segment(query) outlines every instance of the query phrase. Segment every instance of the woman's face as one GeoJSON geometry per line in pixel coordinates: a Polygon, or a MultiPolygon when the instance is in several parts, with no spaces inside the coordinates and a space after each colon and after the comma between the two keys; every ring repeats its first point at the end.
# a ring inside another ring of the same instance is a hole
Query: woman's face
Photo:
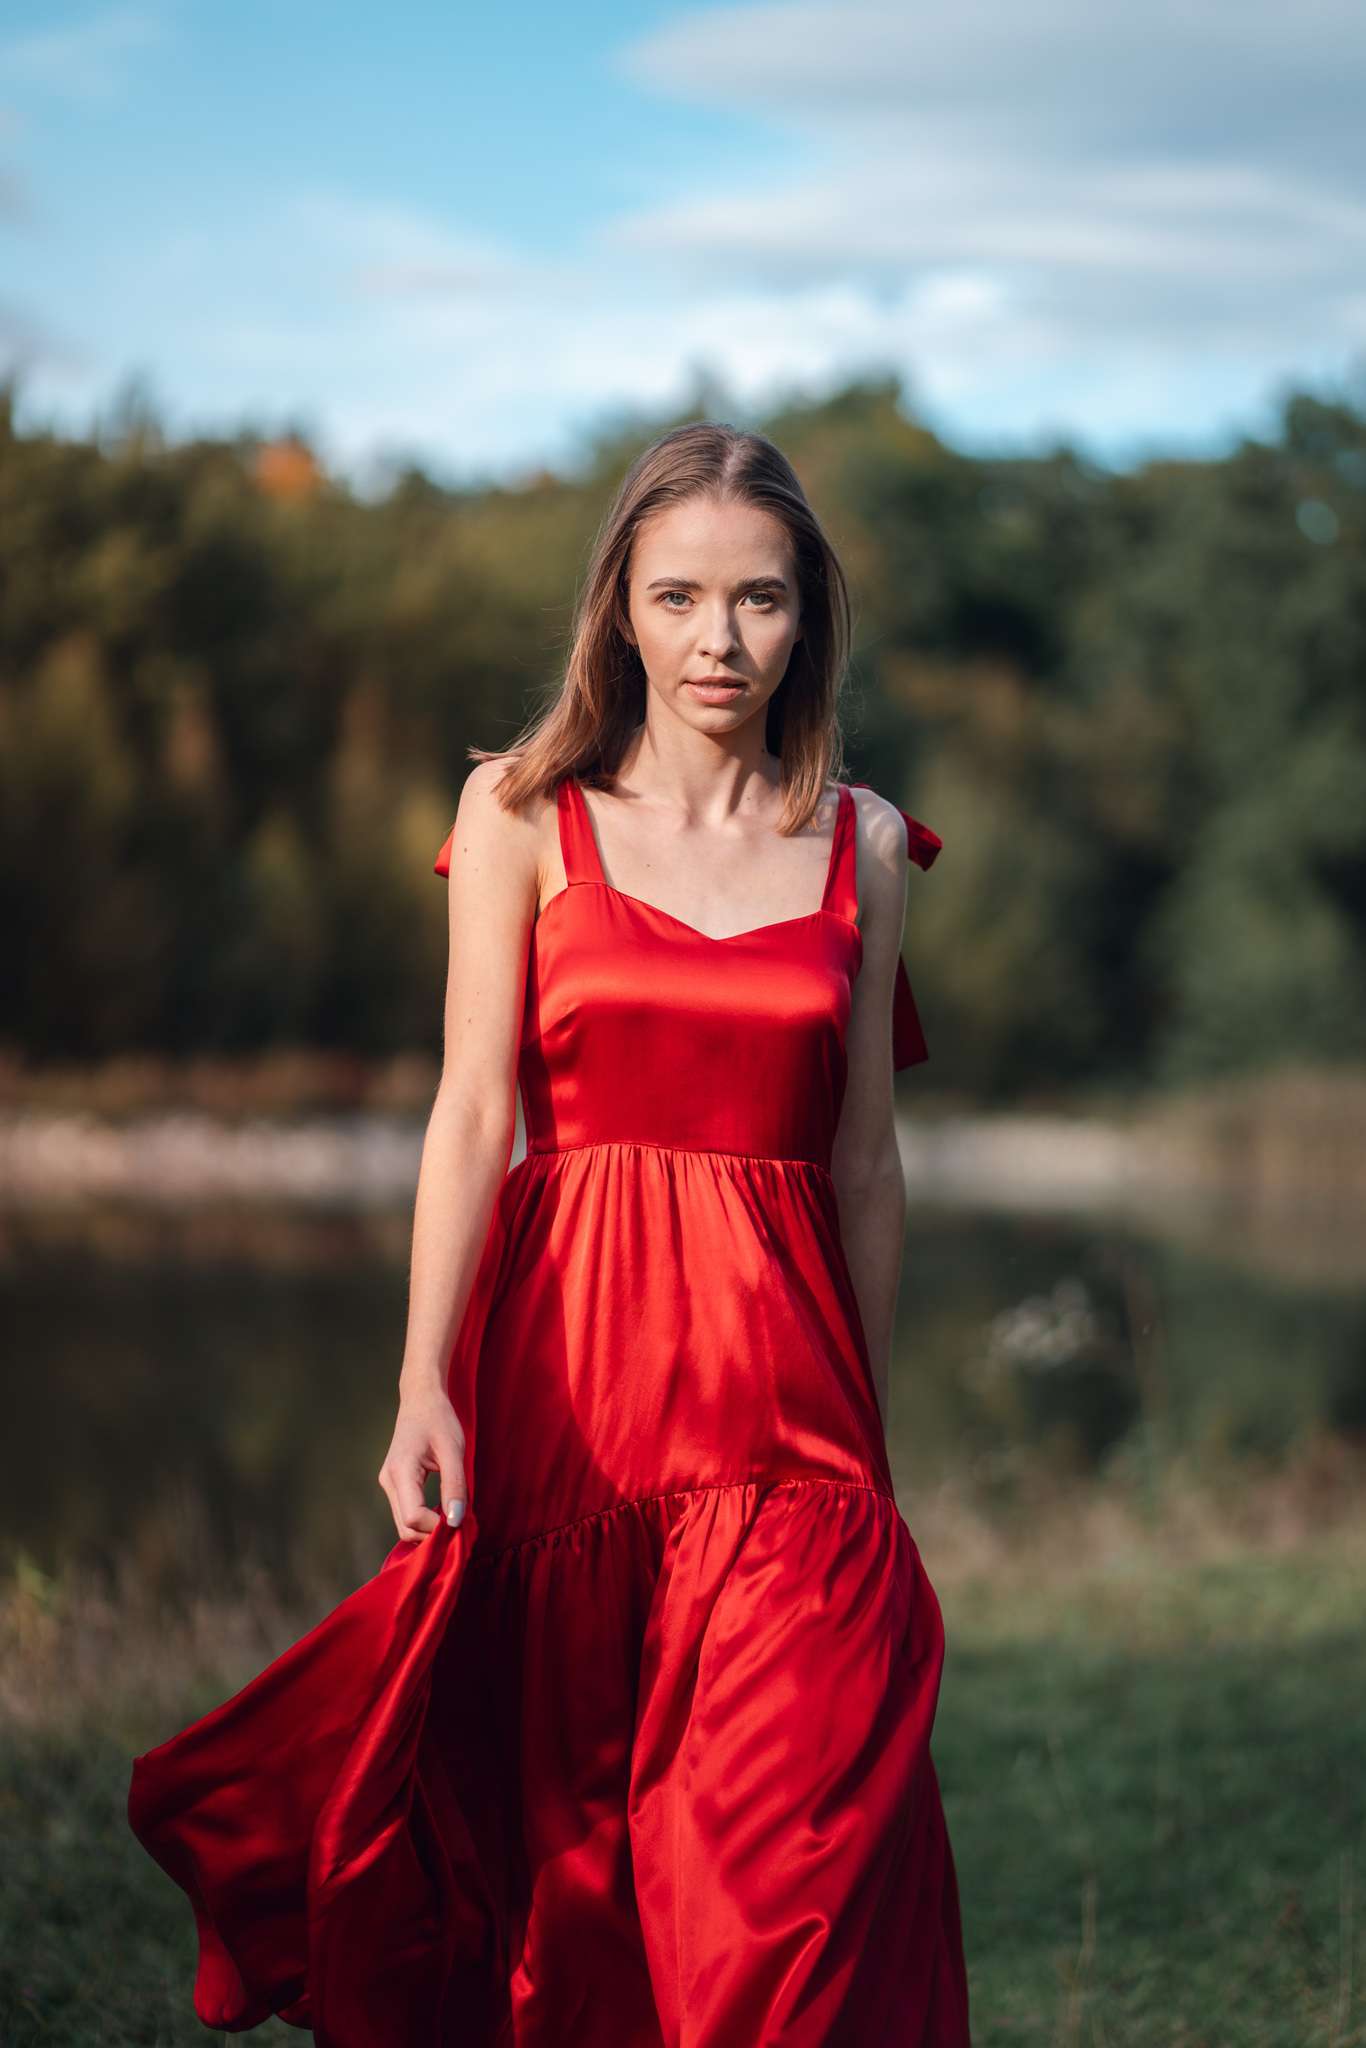
{"type": "Polygon", "coordinates": [[[637,530],[629,567],[628,617],[655,705],[703,731],[719,734],[732,731],[763,710],[785,675],[794,643],[801,634],[798,594],[791,546],[785,526],[771,514],[750,504],[695,497],[656,514],[637,530]]]}

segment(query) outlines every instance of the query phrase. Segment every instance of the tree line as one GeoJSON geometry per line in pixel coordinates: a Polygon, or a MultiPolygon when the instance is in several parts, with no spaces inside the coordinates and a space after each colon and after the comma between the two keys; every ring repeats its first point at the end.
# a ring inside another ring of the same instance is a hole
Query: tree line
{"type": "MultiPolygon", "coordinates": [[[[1359,1061],[1366,1039],[1366,414],[1349,397],[1288,393],[1274,432],[1216,459],[1153,458],[1129,473],[1105,470],[1065,444],[1037,456],[976,457],[954,450],[910,414],[896,378],[870,378],[749,420],[787,451],[845,563],[855,596],[856,643],[844,714],[850,769],[930,823],[946,843],[932,874],[910,871],[906,951],[932,1050],[928,1079],[985,1100],[1188,1081],[1292,1060],[1359,1061]]],[[[0,1045],[29,1063],[306,1046],[376,1057],[439,1044],[446,904],[431,862],[451,823],[471,744],[503,744],[554,688],[589,542],[623,469],[672,416],[602,433],[574,469],[451,489],[412,463],[367,497],[328,474],[300,436],[170,440],[142,403],[80,440],[19,428],[15,383],[0,386],[0,1045]]]]}

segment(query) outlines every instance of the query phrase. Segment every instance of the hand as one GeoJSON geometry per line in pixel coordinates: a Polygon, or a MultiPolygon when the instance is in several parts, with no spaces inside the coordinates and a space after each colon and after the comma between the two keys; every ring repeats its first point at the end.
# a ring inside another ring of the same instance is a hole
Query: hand
{"type": "Polygon", "coordinates": [[[454,1527],[463,1517],[468,1501],[464,1464],[465,1433],[445,1392],[435,1387],[402,1397],[392,1440],[377,1479],[388,1499],[400,1540],[414,1542],[432,1532],[444,1517],[454,1527]],[[425,1504],[424,1488],[427,1475],[434,1470],[440,1473],[442,1512],[425,1504]]]}

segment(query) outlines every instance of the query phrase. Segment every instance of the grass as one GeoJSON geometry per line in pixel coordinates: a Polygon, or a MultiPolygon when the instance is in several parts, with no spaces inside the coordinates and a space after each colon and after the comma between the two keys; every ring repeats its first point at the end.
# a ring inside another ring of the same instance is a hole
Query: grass
{"type": "Polygon", "coordinates": [[[959,1866],[977,2041],[984,2043],[1255,2045],[1259,2048],[1344,2048],[1366,2041],[1366,1631],[1362,1629],[1360,1547],[1210,1561],[1190,1569],[1143,1563],[1034,1593],[962,1586],[944,1602],[951,1643],[934,1746],[959,1866]]]}
{"type": "MultiPolygon", "coordinates": [[[[1267,1516],[1234,1524],[1176,1498],[1160,1516],[1109,1494],[1059,1496],[1007,1531],[976,1524],[952,1494],[928,1497],[908,1514],[944,1605],[949,1647],[933,1745],[958,1863],[976,2043],[1091,2048],[1366,2048],[1366,1496],[1344,1489],[1328,1513],[1269,1500],[1267,1516]]],[[[191,2013],[192,1925],[185,1901],[134,1843],[123,1815],[129,1757],[232,1691],[323,1611],[324,1589],[291,1614],[260,1575],[215,1598],[156,1595],[133,1573],[108,1585],[52,1580],[21,1562],[0,1598],[0,1827],[10,1851],[0,1865],[0,2041],[96,2048],[204,2042],[208,2034],[191,2013]]],[[[297,2043],[300,2032],[272,2022],[247,2039],[297,2043]]]]}

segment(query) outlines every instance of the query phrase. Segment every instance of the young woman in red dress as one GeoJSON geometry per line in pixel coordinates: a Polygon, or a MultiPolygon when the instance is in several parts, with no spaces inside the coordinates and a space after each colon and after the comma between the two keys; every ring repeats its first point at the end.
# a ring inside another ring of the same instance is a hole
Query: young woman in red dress
{"type": "Polygon", "coordinates": [[[375,1575],[228,1702],[133,1762],[130,1823],[193,1904],[200,1944],[194,2008],[209,2026],[242,2030],[276,2013],[337,2048],[964,2048],[970,2029],[955,1870],[929,1747],[945,1651],[940,1606],[893,1494],[883,1423],[906,1203],[893,1126],[893,1072],[926,1054],[900,952],[908,856],[928,868],[938,838],[871,788],[842,781],[837,699],[849,647],[842,571],[785,457],[763,437],[704,422],[665,435],[636,461],[598,538],[560,694],[516,746],[478,756],[435,868],[450,879],[444,1070],[423,1148],[397,1423],[380,1475],[399,1539],[375,1575]],[[509,1172],[520,1090],[527,1151],[509,1172]]]}

